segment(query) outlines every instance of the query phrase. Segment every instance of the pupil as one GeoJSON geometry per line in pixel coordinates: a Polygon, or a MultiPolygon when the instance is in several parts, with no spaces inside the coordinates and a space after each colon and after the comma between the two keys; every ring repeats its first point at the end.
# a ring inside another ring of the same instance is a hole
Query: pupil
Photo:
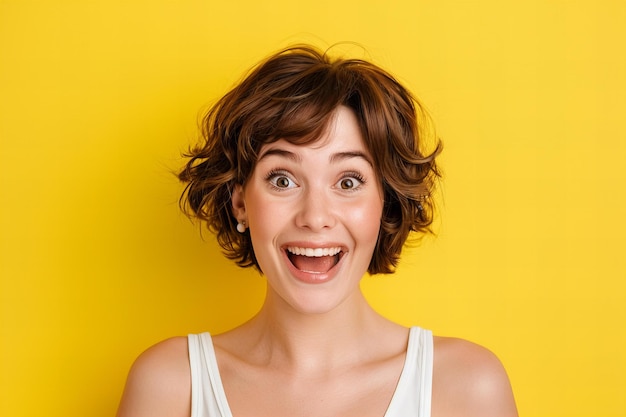
{"type": "Polygon", "coordinates": [[[287,188],[289,185],[289,180],[285,177],[280,177],[277,182],[278,186],[283,188],[287,188]]]}
{"type": "Polygon", "coordinates": [[[349,179],[345,179],[342,183],[342,188],[345,189],[349,189],[353,188],[353,181],[349,179]]]}

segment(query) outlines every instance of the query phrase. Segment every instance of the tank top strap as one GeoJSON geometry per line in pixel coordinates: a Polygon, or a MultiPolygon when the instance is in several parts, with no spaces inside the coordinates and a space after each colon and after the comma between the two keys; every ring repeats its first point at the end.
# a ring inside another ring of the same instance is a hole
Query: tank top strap
{"type": "Polygon", "coordinates": [[[209,333],[203,333],[201,334],[192,334],[188,335],[188,344],[191,375],[192,396],[191,401],[191,417],[233,417],[228,404],[222,383],[211,337],[209,333]]]}
{"type": "Polygon", "coordinates": [[[431,413],[432,385],[433,359],[433,340],[432,331],[413,326],[409,331],[409,337],[404,367],[387,411],[384,417],[430,417],[431,413]]]}

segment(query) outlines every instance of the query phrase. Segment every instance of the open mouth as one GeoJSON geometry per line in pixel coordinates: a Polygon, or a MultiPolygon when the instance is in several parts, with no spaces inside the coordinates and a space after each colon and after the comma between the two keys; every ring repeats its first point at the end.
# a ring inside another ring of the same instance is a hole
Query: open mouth
{"type": "Polygon", "coordinates": [[[287,247],[286,249],[287,255],[292,264],[300,271],[309,273],[322,274],[327,272],[337,264],[343,255],[343,251],[338,247],[320,248],[287,247]]]}

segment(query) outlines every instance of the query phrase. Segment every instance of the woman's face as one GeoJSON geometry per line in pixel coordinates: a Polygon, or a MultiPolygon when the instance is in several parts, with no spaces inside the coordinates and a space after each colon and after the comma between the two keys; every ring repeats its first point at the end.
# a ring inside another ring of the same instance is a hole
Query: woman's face
{"type": "Polygon", "coordinates": [[[325,134],[316,142],[306,145],[295,145],[283,140],[265,145],[261,148],[256,166],[245,187],[238,187],[233,194],[233,213],[238,220],[245,220],[248,225],[257,261],[268,281],[268,300],[274,300],[302,312],[319,313],[332,310],[359,292],[359,282],[369,265],[377,240],[383,208],[383,200],[380,182],[372,165],[372,158],[365,146],[355,115],[348,107],[339,106],[325,134]]]}

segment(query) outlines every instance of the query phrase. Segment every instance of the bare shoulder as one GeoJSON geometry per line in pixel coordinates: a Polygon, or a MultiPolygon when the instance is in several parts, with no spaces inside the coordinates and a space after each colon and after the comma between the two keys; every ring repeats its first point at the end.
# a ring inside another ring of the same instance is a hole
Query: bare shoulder
{"type": "Polygon", "coordinates": [[[479,416],[484,417],[495,416],[502,417],[518,415],[509,379],[501,362],[491,351],[479,345],[461,339],[440,337],[435,337],[434,344],[433,387],[432,413],[433,417],[454,416],[479,416]]]}
{"type": "Polygon", "coordinates": [[[170,416],[190,416],[191,385],[187,341],[186,337],[176,337],[161,342],[149,348],[139,356],[131,367],[118,411],[117,417],[170,416]]]}

